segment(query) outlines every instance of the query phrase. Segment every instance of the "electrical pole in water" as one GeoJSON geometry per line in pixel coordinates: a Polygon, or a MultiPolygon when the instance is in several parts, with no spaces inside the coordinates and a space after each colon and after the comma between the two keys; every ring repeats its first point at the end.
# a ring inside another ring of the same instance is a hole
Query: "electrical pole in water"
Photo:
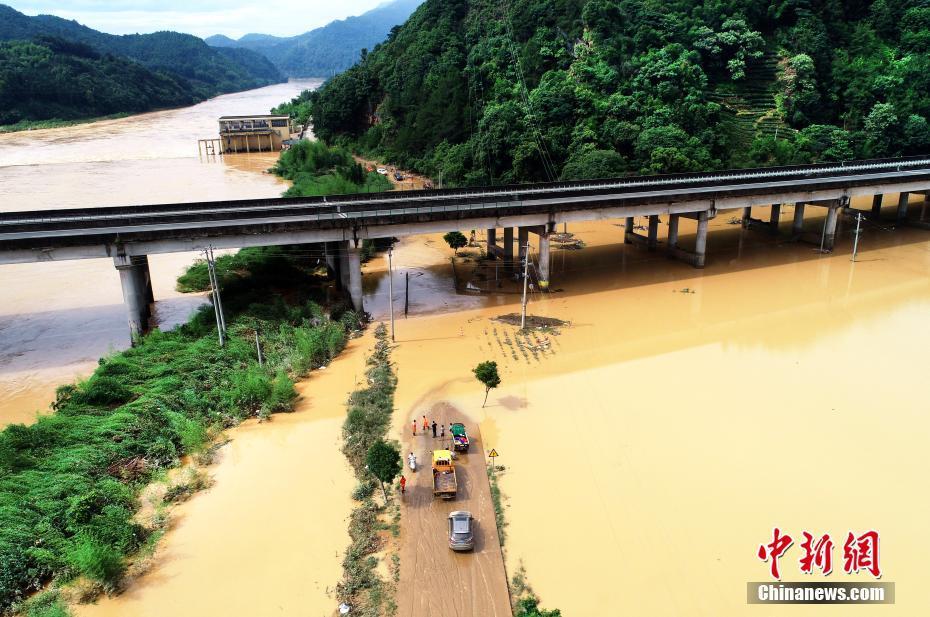
{"type": "Polygon", "coordinates": [[[390,307],[391,333],[392,342],[395,342],[395,328],[393,302],[393,289],[392,266],[392,255],[393,247],[391,247],[388,252],[389,272],[389,294],[390,298],[389,303],[390,307]]]}
{"type": "Polygon", "coordinates": [[[528,262],[529,244],[527,243],[524,247],[524,262],[523,285],[522,307],[521,320],[521,330],[526,329],[526,318],[527,296],[528,274],[528,262]]]}
{"type": "Polygon", "coordinates": [[[405,319],[408,315],[409,303],[409,270],[405,274],[405,296],[404,311],[405,319]]]}
{"type": "Polygon", "coordinates": [[[858,246],[860,232],[860,228],[862,216],[862,212],[858,212],[856,218],[857,222],[854,240],[854,244],[852,258],[853,263],[856,261],[858,246]]]}

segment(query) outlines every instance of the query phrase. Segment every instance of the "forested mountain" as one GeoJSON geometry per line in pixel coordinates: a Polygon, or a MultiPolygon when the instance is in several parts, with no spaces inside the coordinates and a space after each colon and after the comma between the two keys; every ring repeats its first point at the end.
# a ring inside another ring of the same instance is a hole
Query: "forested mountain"
{"type": "Polygon", "coordinates": [[[726,167],[887,156],[930,152],[930,3],[923,0],[427,0],[407,21],[360,62],[311,95],[314,134],[325,140],[343,141],[408,167],[464,184],[472,184],[714,169],[726,167]]]}
{"type": "Polygon", "coordinates": [[[385,39],[393,27],[404,22],[423,0],[393,0],[361,15],[337,21],[294,37],[284,38],[261,34],[248,34],[236,41],[221,35],[206,38],[206,43],[219,48],[235,46],[249,49],[262,53],[283,73],[292,77],[313,77],[328,76],[342,71],[351,66],[360,59],[362,49],[370,49],[385,39]]]}
{"type": "Polygon", "coordinates": [[[194,99],[203,99],[220,93],[248,89],[282,81],[281,75],[265,57],[248,50],[218,50],[210,47],[200,39],[191,35],[172,32],[160,32],[142,35],[111,35],[94,30],[75,22],[48,15],[27,16],[5,5],[0,5],[0,41],[29,40],[39,37],[52,37],[88,45],[101,54],[110,54],[130,58],[155,71],[166,74],[185,87],[194,99]]]}
{"type": "Polygon", "coordinates": [[[16,41],[0,43],[0,125],[14,124],[23,120],[74,119],[107,115],[119,112],[140,112],[152,109],[192,104],[194,98],[172,77],[152,71],[135,62],[108,54],[103,55],[87,45],[47,37],[36,39],[32,42],[16,41]]]}

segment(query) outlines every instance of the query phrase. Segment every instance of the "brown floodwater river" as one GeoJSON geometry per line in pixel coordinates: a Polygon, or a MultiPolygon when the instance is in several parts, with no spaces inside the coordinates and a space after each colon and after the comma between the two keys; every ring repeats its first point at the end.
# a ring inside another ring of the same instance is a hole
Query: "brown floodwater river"
{"type": "MultiPolygon", "coordinates": [[[[930,233],[867,223],[856,264],[850,260],[852,224],[846,221],[835,253],[827,255],[731,224],[736,213],[723,213],[710,223],[707,268],[702,271],[623,243],[621,221],[602,221],[570,226],[585,248],[553,251],[553,294],[530,294],[529,313],[568,320],[558,334],[539,331],[527,338],[493,317],[519,310],[519,287],[512,283],[493,284],[495,273],[462,256],[456,265],[461,287],[490,289],[490,293],[455,292],[447,246],[435,235],[403,239],[393,253],[398,377],[394,431],[442,403],[479,425],[485,446],[498,450],[507,525],[504,549],[510,575],[522,567],[542,602],[569,617],[606,614],[669,615],[847,615],[840,606],[751,606],[746,604],[746,582],[768,580],[768,566],[756,554],[778,526],[796,540],[780,563],[784,580],[869,581],[872,575],[843,573],[843,544],[847,532],[880,532],[882,581],[897,584],[897,604],[856,608],[863,614],[927,615],[930,599],[923,591],[930,540],[927,446],[930,434],[924,385],[930,341],[930,233]],[[831,576],[800,574],[801,533],[830,534],[835,544],[831,576]],[[483,391],[470,372],[479,361],[497,360],[503,380],[482,408],[483,391]],[[409,311],[403,312],[409,274],[409,311]]],[[[79,609],[79,615],[332,615],[353,479],[338,450],[345,395],[362,380],[368,336],[353,342],[341,358],[300,385],[303,398],[297,413],[234,429],[211,472],[216,485],[180,507],[150,569],[121,596],[79,609]]],[[[0,136],[0,208],[19,209],[276,195],[284,185],[260,171],[272,161],[260,156],[197,160],[195,138],[211,136],[218,115],[264,111],[303,87],[293,83],[225,97],[186,109],[51,131],[0,136]]],[[[117,276],[109,261],[0,267],[0,420],[27,421],[47,406],[56,385],[89,371],[99,356],[129,343],[117,276]]],[[[174,277],[195,255],[172,255],[152,259],[159,324],[179,323],[204,299],[174,293],[174,277]]],[[[387,319],[389,294],[384,259],[378,256],[364,268],[365,303],[376,319],[387,319]]],[[[820,229],[816,209],[811,209],[808,230],[820,229]]],[[[681,229],[685,245],[694,230],[681,229]]]]}
{"type": "MultiPolygon", "coordinates": [[[[225,115],[267,113],[273,107],[319,81],[294,81],[250,91],[220,96],[191,107],[55,129],[0,134],[0,211],[123,205],[278,196],[287,187],[281,179],[263,172],[274,163],[277,153],[241,154],[219,157],[198,157],[197,138],[216,137],[218,116],[225,115]]],[[[57,385],[90,373],[98,358],[130,344],[118,275],[110,259],[0,266],[0,425],[32,421],[38,413],[46,412],[57,385]]],[[[155,323],[166,328],[182,322],[205,300],[202,296],[180,294],[174,290],[176,276],[198,256],[188,253],[151,256],[151,267],[156,304],[155,323]]]]}

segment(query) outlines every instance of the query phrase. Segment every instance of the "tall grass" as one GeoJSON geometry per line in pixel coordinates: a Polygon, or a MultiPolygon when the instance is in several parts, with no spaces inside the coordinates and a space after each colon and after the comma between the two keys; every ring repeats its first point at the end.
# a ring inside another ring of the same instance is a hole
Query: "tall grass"
{"type": "Polygon", "coordinates": [[[384,583],[377,571],[377,559],[374,554],[382,547],[378,532],[383,527],[380,519],[385,507],[378,506],[371,497],[372,476],[365,467],[365,457],[371,445],[386,436],[393,410],[393,398],[397,381],[390,360],[390,343],[386,327],[381,323],[375,330],[376,345],[367,360],[366,375],[368,386],[355,391],[351,394],[347,403],[348,413],[343,425],[343,453],[351,464],[360,483],[353,493],[363,502],[352,511],[349,528],[351,543],[343,560],[343,578],[337,586],[339,600],[353,606],[353,614],[376,616],[392,612],[391,583],[384,583]]]}
{"type": "MultiPolygon", "coordinates": [[[[53,413],[30,425],[13,425],[0,432],[0,613],[49,581],[84,576],[106,587],[116,585],[124,569],[126,557],[142,547],[151,531],[134,522],[139,492],[159,471],[177,464],[181,456],[201,450],[208,435],[250,416],[290,410],[296,399],[294,379],[331,360],[344,348],[348,329],[359,327],[356,315],[337,310],[334,319],[309,298],[315,280],[301,269],[287,267],[283,277],[250,275],[229,283],[224,291],[229,336],[226,347],[218,347],[212,307],[204,307],[185,325],[171,332],[152,331],[138,346],[102,359],[90,378],[58,389],[53,413]],[[254,340],[258,331],[265,358],[264,366],[258,366],[254,340]]],[[[35,614],[51,617],[58,611],[53,602],[35,614]]]]}

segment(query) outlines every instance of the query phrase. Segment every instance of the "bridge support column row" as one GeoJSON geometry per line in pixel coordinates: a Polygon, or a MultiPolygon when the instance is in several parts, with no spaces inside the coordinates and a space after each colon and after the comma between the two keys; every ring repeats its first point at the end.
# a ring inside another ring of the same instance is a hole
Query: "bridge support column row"
{"type": "Polygon", "coordinates": [[[132,257],[117,255],[114,259],[114,265],[119,272],[124,301],[127,310],[128,322],[133,345],[137,342],[147,329],[151,311],[151,305],[154,300],[147,256],[136,256],[132,257]]]}
{"type": "Polygon", "coordinates": [[[822,246],[824,251],[830,251],[834,250],[840,211],[849,206],[849,198],[824,202],[816,202],[800,203],[796,205],[795,220],[793,227],[793,236],[795,240],[804,242],[818,246],[822,246]],[[827,208],[827,216],[821,231],[804,233],[801,226],[803,222],[803,210],[805,206],[819,206],[827,208]]]}
{"type": "Polygon", "coordinates": [[[704,268],[706,259],[706,242],[710,216],[708,211],[678,215],[674,214],[670,215],[667,251],[670,257],[684,261],[696,268],[704,268]],[[681,216],[695,219],[697,223],[697,231],[695,241],[695,248],[692,253],[678,246],[679,228],[679,221],[681,216]]]}
{"type": "Polygon", "coordinates": [[[771,209],[770,218],[767,222],[760,219],[753,219],[751,216],[751,207],[743,207],[742,224],[743,228],[748,229],[759,229],[770,233],[777,234],[780,220],[780,216],[781,204],[772,204],[771,209]]]}
{"type": "Polygon", "coordinates": [[[628,244],[636,244],[645,245],[649,251],[655,251],[658,243],[657,236],[659,220],[659,215],[649,215],[647,233],[648,235],[644,236],[635,232],[634,227],[634,217],[626,217],[624,241],[628,244]]]}
{"type": "Polygon", "coordinates": [[[513,261],[513,252],[514,236],[512,227],[508,227],[504,229],[503,239],[503,259],[508,267],[513,261]]]}

